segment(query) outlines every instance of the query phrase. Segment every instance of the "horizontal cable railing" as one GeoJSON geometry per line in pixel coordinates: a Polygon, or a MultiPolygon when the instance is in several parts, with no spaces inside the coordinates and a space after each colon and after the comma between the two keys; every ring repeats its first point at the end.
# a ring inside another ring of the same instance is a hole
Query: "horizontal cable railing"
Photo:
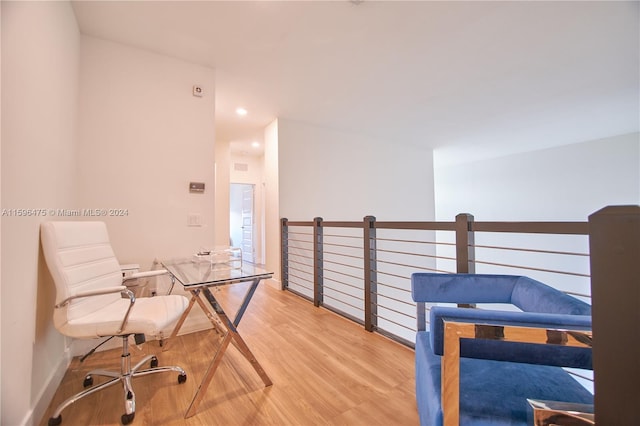
{"type": "MultiPolygon", "coordinates": [[[[370,215],[359,221],[324,221],[321,217],[310,221],[297,221],[281,220],[282,287],[292,292],[363,325],[366,330],[377,332],[412,347],[415,341],[417,308],[411,297],[411,274],[418,272],[451,273],[478,273],[526,275],[590,303],[592,282],[590,267],[594,260],[591,254],[589,222],[476,222],[471,214],[460,214],[451,222],[400,222],[378,221],[370,215]]],[[[602,248],[598,253],[610,253],[602,248]]],[[[591,378],[590,371],[583,378],[591,378]]]]}
{"type": "Polygon", "coordinates": [[[296,221],[282,220],[282,267],[283,287],[312,301],[317,306],[323,306],[364,325],[367,330],[375,331],[412,346],[416,331],[416,304],[411,300],[410,277],[415,272],[460,273],[495,273],[527,275],[551,285],[590,303],[589,271],[588,222],[475,222],[473,216],[461,213],[452,222],[402,222],[378,221],[369,215],[362,221],[324,221],[318,217],[311,221],[296,221]]]}
{"type": "Polygon", "coordinates": [[[296,221],[282,220],[282,267],[283,287],[312,301],[317,306],[323,306],[364,325],[367,330],[376,331],[409,345],[414,341],[416,329],[416,304],[411,300],[410,277],[415,272],[466,273],[472,272],[528,275],[589,302],[589,281],[588,224],[584,222],[475,222],[472,215],[460,214],[451,222],[401,222],[377,221],[369,215],[362,221],[323,221],[320,217],[310,221],[296,221]]]}

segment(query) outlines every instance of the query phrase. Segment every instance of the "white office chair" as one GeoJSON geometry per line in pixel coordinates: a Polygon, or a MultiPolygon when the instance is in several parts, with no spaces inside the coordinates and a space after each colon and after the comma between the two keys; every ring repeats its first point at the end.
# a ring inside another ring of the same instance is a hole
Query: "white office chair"
{"type": "Polygon", "coordinates": [[[156,373],[173,371],[178,373],[178,383],[185,383],[187,376],[183,369],[176,366],[158,367],[158,359],[150,354],[132,367],[128,346],[128,337],[135,334],[140,342],[143,335],[157,335],[180,317],[188,305],[188,300],[184,296],[172,295],[138,298],[123,283],[123,275],[110,244],[106,226],[103,222],[46,222],[41,225],[41,237],[44,256],[56,286],[56,303],[54,311],[54,325],[63,334],[74,338],[89,339],[111,336],[121,336],[123,344],[120,371],[95,370],[88,373],[84,380],[85,390],[69,398],[59,405],[48,422],[49,426],[59,425],[62,421],[61,412],[69,405],[86,396],[120,382],[123,384],[125,411],[121,418],[123,424],[131,424],[135,415],[135,395],[131,382],[133,377],[156,373]],[[106,382],[93,386],[93,375],[110,377],[106,382]],[[151,368],[141,369],[149,360],[151,368]]]}

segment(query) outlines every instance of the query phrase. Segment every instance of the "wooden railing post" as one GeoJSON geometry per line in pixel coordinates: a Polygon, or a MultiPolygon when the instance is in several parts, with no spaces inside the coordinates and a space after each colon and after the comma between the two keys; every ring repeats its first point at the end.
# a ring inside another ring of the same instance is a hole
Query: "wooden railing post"
{"type": "Polygon", "coordinates": [[[313,236],[314,264],[314,306],[319,307],[323,302],[323,229],[322,225],[323,219],[317,216],[314,220],[313,236]]]}
{"type": "Polygon", "coordinates": [[[281,289],[284,290],[288,287],[288,270],[289,266],[288,261],[288,254],[289,250],[288,245],[288,218],[281,218],[280,224],[281,232],[280,231],[281,239],[281,289]]]}
{"type": "Polygon", "coordinates": [[[364,271],[364,309],[365,329],[372,332],[377,326],[377,272],[376,274],[377,266],[376,231],[375,224],[376,218],[373,216],[365,216],[363,223],[364,271]]]}
{"type": "Polygon", "coordinates": [[[638,424],[638,407],[629,401],[640,401],[640,306],[640,281],[638,271],[640,260],[640,206],[609,206],[596,212],[589,216],[589,234],[592,304],[593,349],[595,421],[597,425],[623,425],[638,424]]]}
{"type": "Polygon", "coordinates": [[[456,267],[457,273],[475,273],[475,250],[474,246],[475,242],[474,237],[474,233],[472,229],[472,224],[474,220],[474,216],[466,213],[461,213],[456,216],[456,267]]]}
{"type": "MultiPolygon", "coordinates": [[[[456,269],[457,273],[475,273],[475,238],[472,226],[474,219],[473,215],[466,213],[461,213],[456,216],[456,269]]],[[[470,308],[475,307],[475,304],[458,304],[459,307],[465,307],[470,308]]]]}

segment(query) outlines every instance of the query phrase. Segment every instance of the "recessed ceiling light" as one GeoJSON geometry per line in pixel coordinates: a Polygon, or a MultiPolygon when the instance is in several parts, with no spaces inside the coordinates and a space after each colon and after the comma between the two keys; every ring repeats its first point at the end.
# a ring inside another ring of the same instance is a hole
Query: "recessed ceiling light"
{"type": "Polygon", "coordinates": [[[255,141],[251,143],[252,147],[256,148],[260,147],[260,143],[256,141],[255,141]]]}
{"type": "Polygon", "coordinates": [[[236,113],[241,116],[243,116],[247,115],[248,111],[244,108],[243,107],[239,107],[236,109],[236,113]]]}

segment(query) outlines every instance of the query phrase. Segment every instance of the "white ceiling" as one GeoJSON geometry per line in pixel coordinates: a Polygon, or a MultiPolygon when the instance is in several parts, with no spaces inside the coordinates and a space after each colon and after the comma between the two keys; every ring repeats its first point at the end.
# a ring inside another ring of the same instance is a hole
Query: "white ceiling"
{"type": "Polygon", "coordinates": [[[262,140],[264,127],[277,117],[343,130],[366,134],[385,142],[419,143],[436,149],[442,159],[463,152],[469,155],[484,156],[542,148],[639,131],[639,2],[498,2],[302,1],[296,2],[188,1],[85,1],[72,3],[82,32],[216,68],[216,137],[236,143],[262,140]],[[241,119],[234,112],[237,106],[244,106],[250,113],[241,119]]]}

